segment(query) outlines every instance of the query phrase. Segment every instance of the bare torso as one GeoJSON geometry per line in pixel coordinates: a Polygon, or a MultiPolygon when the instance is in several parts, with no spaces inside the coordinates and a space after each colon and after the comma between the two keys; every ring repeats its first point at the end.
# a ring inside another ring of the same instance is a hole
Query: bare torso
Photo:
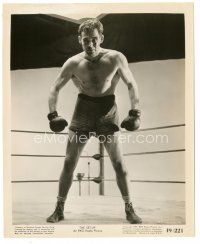
{"type": "Polygon", "coordinates": [[[79,92],[85,94],[89,96],[98,97],[114,94],[115,89],[120,77],[117,72],[118,68],[117,62],[115,61],[115,57],[117,53],[115,50],[102,49],[100,54],[98,58],[93,61],[86,59],[84,53],[80,53],[72,58],[74,62],[76,67],[73,69],[73,73],[72,77],[71,77],[75,85],[79,90],[79,92]]]}

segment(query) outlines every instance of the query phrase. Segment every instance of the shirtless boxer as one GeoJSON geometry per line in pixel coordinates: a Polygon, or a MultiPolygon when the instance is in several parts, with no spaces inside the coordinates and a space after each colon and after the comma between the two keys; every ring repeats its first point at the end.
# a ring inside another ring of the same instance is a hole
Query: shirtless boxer
{"type": "Polygon", "coordinates": [[[129,93],[131,108],[127,117],[121,124],[121,127],[131,131],[138,129],[140,122],[140,112],[138,109],[139,99],[137,85],[128,66],[127,60],[123,54],[117,51],[108,49],[103,49],[100,46],[104,39],[103,32],[103,26],[99,20],[95,19],[91,19],[82,23],[79,27],[78,34],[78,39],[84,51],[68,59],[64,64],[59,75],[50,90],[49,103],[49,111],[48,118],[50,122],[50,128],[55,132],[61,131],[68,125],[66,120],[58,116],[56,109],[59,91],[69,80],[73,81],[74,85],[78,88],[79,92],[72,120],[69,129],[69,138],[66,151],[66,155],[62,172],[60,177],[56,208],[52,215],[47,218],[47,222],[57,222],[64,219],[64,204],[73,180],[73,173],[81,153],[91,134],[95,134],[99,138],[104,137],[103,143],[109,155],[114,169],[116,173],[116,181],[125,204],[126,219],[133,224],[137,224],[142,223],[141,218],[137,216],[133,208],[131,201],[127,177],[127,171],[124,164],[121,149],[120,140],[115,140],[119,135],[119,125],[117,109],[114,92],[118,83],[121,78],[127,86],[129,93]],[[77,140],[77,137],[82,138],[81,140],[77,140]],[[86,140],[82,140],[84,135],[86,140]]]}

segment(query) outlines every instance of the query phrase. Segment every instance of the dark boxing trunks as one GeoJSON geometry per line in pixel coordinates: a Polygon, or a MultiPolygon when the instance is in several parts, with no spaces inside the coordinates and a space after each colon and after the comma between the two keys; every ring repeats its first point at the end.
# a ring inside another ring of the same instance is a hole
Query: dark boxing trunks
{"type": "Polygon", "coordinates": [[[80,134],[95,135],[93,136],[108,135],[115,133],[113,132],[119,131],[119,119],[118,115],[117,106],[115,102],[115,95],[110,95],[102,97],[91,97],[84,94],[79,94],[78,97],[75,108],[71,123],[69,129],[80,134]]]}

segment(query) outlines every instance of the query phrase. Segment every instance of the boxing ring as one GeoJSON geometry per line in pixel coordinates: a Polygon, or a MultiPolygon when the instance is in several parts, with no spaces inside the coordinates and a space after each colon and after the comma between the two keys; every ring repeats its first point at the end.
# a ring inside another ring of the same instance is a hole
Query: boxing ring
{"type": "MultiPolygon", "coordinates": [[[[105,177],[105,162],[108,158],[104,151],[103,145],[99,142],[99,151],[93,155],[81,155],[80,160],[84,159],[88,160],[87,167],[87,175],[80,172],[74,175],[73,185],[77,190],[77,194],[68,196],[65,206],[65,220],[55,224],[61,225],[82,224],[129,224],[125,218],[123,201],[120,194],[111,194],[106,191],[107,187],[117,185],[115,179],[105,177]],[[99,161],[99,174],[91,176],[90,172],[91,160],[99,161]],[[97,194],[91,194],[91,186],[94,186],[97,194]],[[82,188],[84,185],[87,189],[85,194],[82,194],[82,188]]],[[[176,225],[185,224],[185,201],[184,197],[185,181],[170,179],[165,180],[139,179],[132,177],[132,173],[129,171],[130,179],[130,191],[133,196],[133,204],[138,214],[143,220],[143,224],[171,224],[176,225]],[[181,197],[178,196],[181,191],[181,197]]],[[[58,185],[58,179],[39,179],[33,180],[28,178],[24,180],[12,180],[13,200],[13,224],[47,224],[46,219],[54,209],[58,185]],[[16,188],[20,186],[26,197],[23,198],[17,197],[16,188]],[[47,194],[45,190],[47,185],[51,185],[52,195],[47,194]],[[41,193],[41,197],[38,197],[35,191],[41,193]],[[28,190],[30,185],[32,190],[28,190]]],[[[162,155],[167,154],[185,154],[185,148],[173,148],[169,150],[158,150],[124,153],[124,158],[132,156],[134,164],[134,157],[146,157],[149,164],[153,163],[148,159],[148,155],[156,156],[158,154],[162,155]]],[[[66,155],[54,155],[52,151],[52,154],[22,154],[13,153],[10,157],[19,159],[28,157],[50,159],[64,158],[66,155]]],[[[186,124],[176,124],[163,126],[139,129],[137,133],[152,131],[158,131],[171,129],[184,128],[186,124]]],[[[37,135],[52,134],[67,136],[69,133],[57,133],[41,131],[17,130],[11,130],[11,134],[33,134],[37,135]]],[[[136,133],[132,132],[122,131],[122,134],[136,133]]],[[[38,164],[38,171],[40,166],[38,164]]]]}

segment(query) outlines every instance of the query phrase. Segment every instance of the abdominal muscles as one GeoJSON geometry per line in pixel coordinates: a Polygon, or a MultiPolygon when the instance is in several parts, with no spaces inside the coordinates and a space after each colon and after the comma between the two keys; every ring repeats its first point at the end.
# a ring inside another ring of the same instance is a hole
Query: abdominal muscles
{"type": "Polygon", "coordinates": [[[97,81],[99,80],[95,77],[90,81],[85,82],[80,80],[74,76],[72,78],[74,85],[78,88],[79,92],[85,94],[89,96],[99,97],[109,95],[114,94],[115,88],[117,84],[119,79],[117,76],[112,79],[113,80],[97,81]]]}

